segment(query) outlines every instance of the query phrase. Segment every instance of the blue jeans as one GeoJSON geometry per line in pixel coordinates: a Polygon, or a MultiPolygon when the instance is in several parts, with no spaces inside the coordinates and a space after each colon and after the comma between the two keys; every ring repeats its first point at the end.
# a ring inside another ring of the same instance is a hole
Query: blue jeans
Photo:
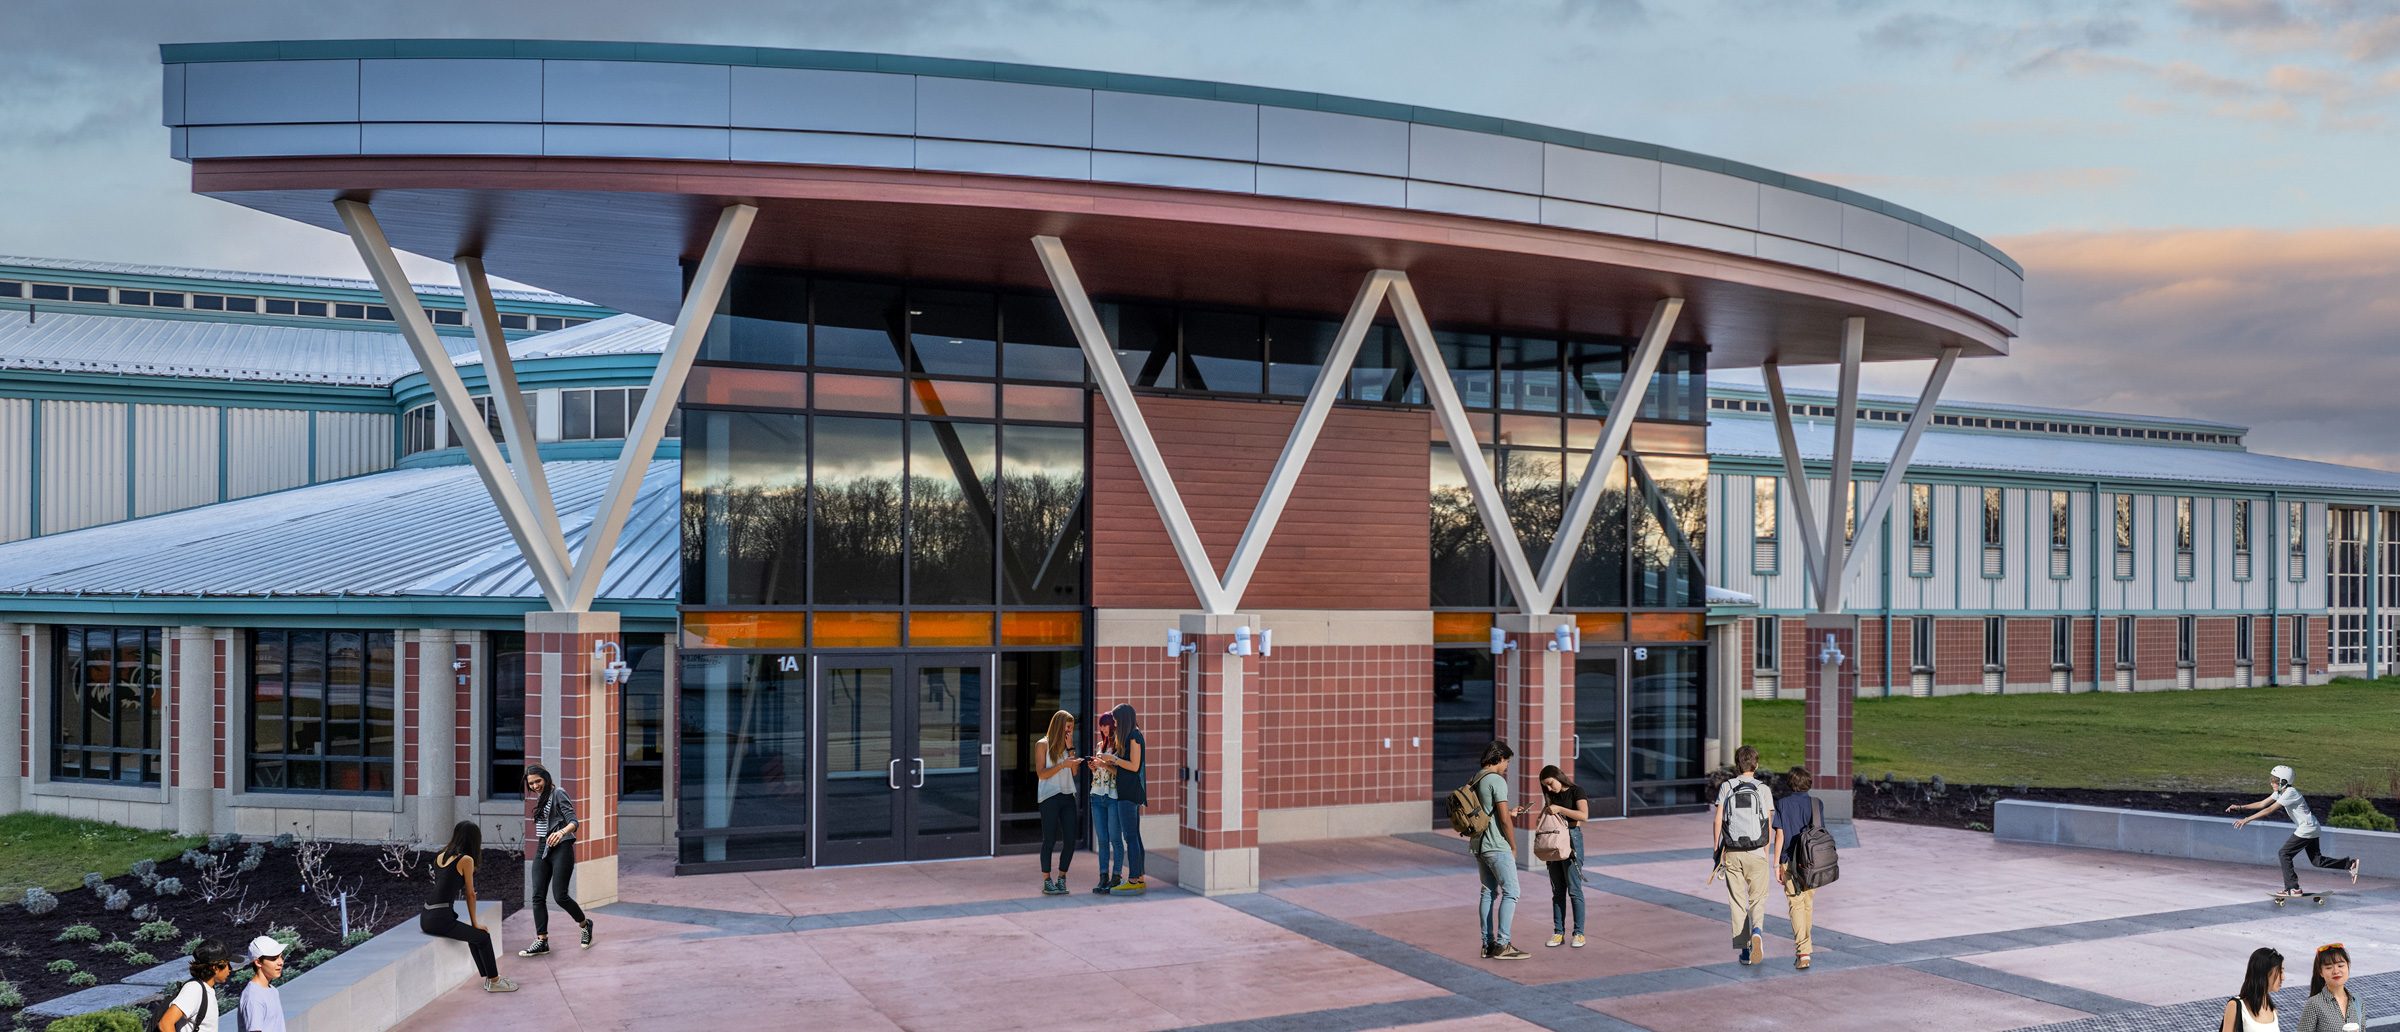
{"type": "Polygon", "coordinates": [[[1123,844],[1123,858],[1127,880],[1143,879],[1146,857],[1140,826],[1142,804],[1120,800],[1116,804],[1116,818],[1123,844]]]}
{"type": "Polygon", "coordinates": [[[1123,851],[1122,832],[1117,823],[1117,800],[1111,796],[1093,796],[1091,802],[1092,828],[1099,872],[1104,876],[1112,875],[1118,871],[1123,851]]]}
{"type": "Polygon", "coordinates": [[[1514,864],[1515,853],[1506,850],[1476,853],[1481,883],[1479,914],[1483,942],[1505,947],[1510,941],[1510,932],[1519,895],[1517,874],[1514,864]]]}
{"type": "Polygon", "coordinates": [[[1570,828],[1570,839],[1573,855],[1566,860],[1546,861],[1552,892],[1554,934],[1564,935],[1567,931],[1567,915],[1571,901],[1574,934],[1584,934],[1586,904],[1583,889],[1582,874],[1584,847],[1581,825],[1570,828]]]}

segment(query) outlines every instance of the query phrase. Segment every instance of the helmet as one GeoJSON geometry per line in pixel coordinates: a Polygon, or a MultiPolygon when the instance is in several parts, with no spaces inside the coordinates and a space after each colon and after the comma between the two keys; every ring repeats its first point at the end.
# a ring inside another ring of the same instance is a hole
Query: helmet
{"type": "Polygon", "coordinates": [[[2274,780],[2288,784],[2292,782],[2294,773],[2291,767],[2287,765],[2277,765],[2272,768],[2270,775],[2274,780]]]}

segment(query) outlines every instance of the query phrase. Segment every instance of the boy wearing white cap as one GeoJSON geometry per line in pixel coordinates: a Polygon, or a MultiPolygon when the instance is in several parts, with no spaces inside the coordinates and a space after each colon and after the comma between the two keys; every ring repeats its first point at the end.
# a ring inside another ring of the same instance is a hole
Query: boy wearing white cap
{"type": "Polygon", "coordinates": [[[2346,869],[2355,885],[2359,875],[2359,862],[2355,859],[2324,856],[2321,851],[2319,826],[2303,795],[2293,784],[2294,771],[2287,765],[2275,765],[2270,772],[2270,795],[2256,803],[2228,805],[2226,812],[2241,810],[2258,811],[2234,822],[2237,829],[2252,821],[2264,818],[2281,809],[2289,814],[2295,825],[2294,831],[2278,852],[2285,886],[2278,895],[2286,898],[2302,895],[2294,864],[2295,856],[2305,850],[2315,867],[2329,869],[2346,869]]]}
{"type": "Polygon", "coordinates": [[[241,1029],[245,1032],[285,1032],[285,1019],[278,991],[272,982],[282,974],[285,945],[274,938],[261,935],[249,944],[249,962],[254,969],[253,975],[241,993],[238,1008],[241,1029]]]}

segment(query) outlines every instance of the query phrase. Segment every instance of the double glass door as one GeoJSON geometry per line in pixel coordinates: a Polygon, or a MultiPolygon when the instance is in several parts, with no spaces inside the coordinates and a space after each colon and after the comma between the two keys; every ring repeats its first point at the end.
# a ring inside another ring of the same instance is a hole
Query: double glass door
{"type": "Polygon", "coordinates": [[[991,850],[992,757],[986,744],[990,715],[990,658],[984,655],[822,655],[815,658],[815,695],[820,751],[816,856],[819,864],[857,864],[988,855],[991,850]]]}

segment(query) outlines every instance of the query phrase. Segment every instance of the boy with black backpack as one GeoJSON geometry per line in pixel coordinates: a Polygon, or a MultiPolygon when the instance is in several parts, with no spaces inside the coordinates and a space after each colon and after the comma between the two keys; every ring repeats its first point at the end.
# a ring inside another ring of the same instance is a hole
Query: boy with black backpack
{"type": "Polygon", "coordinates": [[[1768,887],[1776,883],[1771,855],[1774,802],[1770,789],[1755,777],[1760,757],[1755,747],[1743,745],[1734,752],[1737,776],[1722,784],[1710,812],[1712,848],[1716,850],[1718,870],[1724,875],[1729,889],[1733,943],[1743,965],[1763,964],[1764,904],[1768,887]]]}
{"type": "Polygon", "coordinates": [[[1786,774],[1788,794],[1776,802],[1774,818],[1778,869],[1794,931],[1795,969],[1808,970],[1812,955],[1813,898],[1817,879],[1825,875],[1809,869],[1805,861],[1816,861],[1814,852],[1803,858],[1803,839],[1813,830],[1822,828],[1821,808],[1810,794],[1814,778],[1804,766],[1793,766],[1786,774]]]}

